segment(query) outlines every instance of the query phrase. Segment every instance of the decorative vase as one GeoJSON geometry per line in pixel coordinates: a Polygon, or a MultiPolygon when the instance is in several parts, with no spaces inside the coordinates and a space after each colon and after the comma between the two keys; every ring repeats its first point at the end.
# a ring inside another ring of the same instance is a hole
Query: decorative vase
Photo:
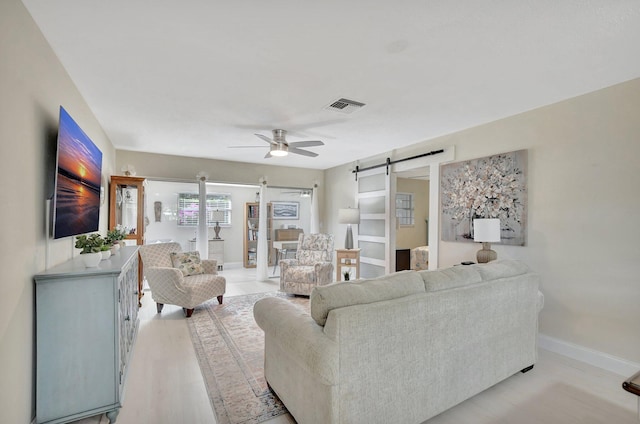
{"type": "Polygon", "coordinates": [[[119,240],[118,243],[121,248],[125,247],[126,245],[125,241],[123,240],[119,240]]]}
{"type": "Polygon", "coordinates": [[[115,255],[118,251],[120,248],[120,247],[119,243],[116,243],[112,245],[110,249],[112,255],[115,255]]]}
{"type": "Polygon", "coordinates": [[[95,253],[88,253],[80,254],[81,257],[84,263],[85,267],[97,267],[100,262],[102,259],[102,254],[101,252],[97,252],[95,253]]]}
{"type": "Polygon", "coordinates": [[[111,251],[109,250],[104,250],[102,251],[101,252],[101,259],[104,260],[109,259],[109,258],[111,255],[111,251]]]}

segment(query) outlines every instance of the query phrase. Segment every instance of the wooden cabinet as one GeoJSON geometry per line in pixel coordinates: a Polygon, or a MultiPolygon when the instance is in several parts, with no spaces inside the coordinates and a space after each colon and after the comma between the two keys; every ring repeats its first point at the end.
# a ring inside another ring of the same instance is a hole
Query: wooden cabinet
{"type": "MultiPolygon", "coordinates": [[[[224,265],[224,239],[208,239],[208,259],[217,261],[216,263],[218,270],[222,270],[224,265]]],[[[189,250],[194,251],[196,250],[196,240],[189,240],[189,250]]]]}
{"type": "Polygon", "coordinates": [[[35,276],[36,319],[36,423],[65,423],[104,413],[114,423],[122,403],[125,380],[138,327],[137,284],[139,261],[136,246],[126,246],[95,268],[86,268],[79,257],[62,264],[35,276]]]}
{"type": "Polygon", "coordinates": [[[273,253],[272,238],[272,207],[271,203],[267,203],[267,227],[266,231],[262,231],[259,227],[259,203],[245,203],[245,215],[244,240],[243,244],[244,252],[244,257],[243,262],[245,268],[252,268],[257,266],[257,242],[259,237],[266,233],[268,241],[268,265],[272,265],[275,257],[273,253]]]}
{"type": "Polygon", "coordinates": [[[144,244],[145,217],[145,178],[125,176],[111,176],[109,204],[109,231],[119,225],[126,227],[129,233],[125,239],[135,241],[136,246],[144,244]]]}
{"type": "MultiPolygon", "coordinates": [[[[145,230],[145,188],[146,182],[145,178],[126,176],[111,176],[109,202],[109,231],[119,225],[125,227],[129,232],[125,240],[131,240],[137,245],[143,245],[145,240],[144,236],[145,230]]],[[[139,295],[138,305],[141,306],[140,300],[143,295],[143,270],[140,266],[138,280],[138,291],[139,295]]]]}

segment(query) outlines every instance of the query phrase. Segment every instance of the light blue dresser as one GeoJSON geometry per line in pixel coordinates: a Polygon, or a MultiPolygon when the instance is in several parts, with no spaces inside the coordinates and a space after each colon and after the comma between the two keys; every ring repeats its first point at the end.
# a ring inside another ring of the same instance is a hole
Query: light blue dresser
{"type": "Polygon", "coordinates": [[[36,318],[36,423],[65,423],[104,413],[114,422],[122,404],[124,384],[138,327],[138,246],[127,246],[107,260],[103,260],[97,268],[86,268],[79,257],[57,266],[35,276],[36,318]]]}

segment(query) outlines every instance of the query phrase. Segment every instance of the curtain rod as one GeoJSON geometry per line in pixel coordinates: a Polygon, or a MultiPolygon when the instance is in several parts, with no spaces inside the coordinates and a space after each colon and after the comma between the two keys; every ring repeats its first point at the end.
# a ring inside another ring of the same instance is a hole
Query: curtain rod
{"type": "Polygon", "coordinates": [[[377,165],[373,165],[365,168],[359,168],[359,166],[356,166],[356,169],[351,171],[355,174],[356,182],[357,180],[358,172],[361,172],[386,166],[386,174],[389,175],[389,166],[393,164],[415,159],[432,155],[443,153],[445,149],[435,150],[430,152],[412,156],[411,157],[395,160],[392,161],[388,156],[385,162],[377,165]]]}

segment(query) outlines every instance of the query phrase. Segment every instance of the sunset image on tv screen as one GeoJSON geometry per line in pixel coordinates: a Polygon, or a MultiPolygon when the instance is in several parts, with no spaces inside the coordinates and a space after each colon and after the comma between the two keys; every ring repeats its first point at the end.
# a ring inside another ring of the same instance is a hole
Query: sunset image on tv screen
{"type": "Polygon", "coordinates": [[[64,109],[60,106],[60,117],[58,135],[57,168],[56,182],[55,203],[54,237],[59,238],[90,232],[98,230],[99,221],[102,153],[64,109]]]}

